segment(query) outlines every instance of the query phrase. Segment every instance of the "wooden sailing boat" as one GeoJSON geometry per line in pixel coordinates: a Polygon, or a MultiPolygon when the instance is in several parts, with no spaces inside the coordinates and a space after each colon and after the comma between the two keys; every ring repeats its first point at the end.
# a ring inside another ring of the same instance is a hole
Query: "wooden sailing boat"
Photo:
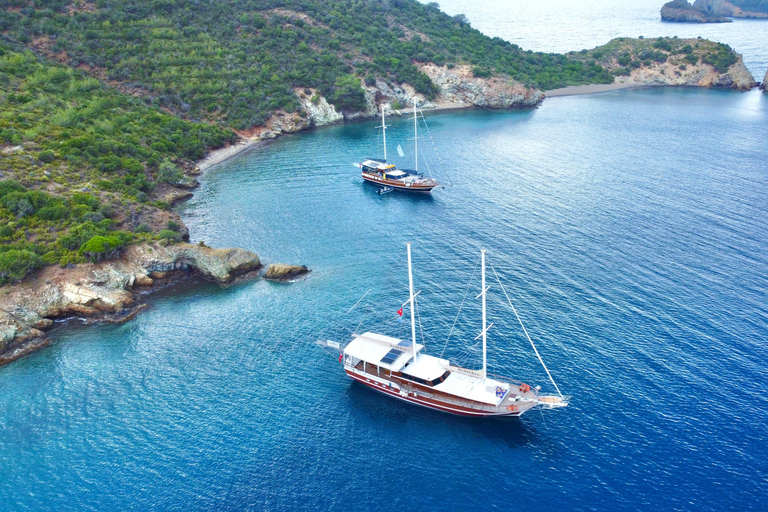
{"type": "Polygon", "coordinates": [[[393,164],[387,163],[386,128],[384,113],[384,106],[381,107],[383,139],[384,145],[384,159],[368,158],[356,166],[362,169],[362,180],[384,187],[391,187],[395,190],[422,193],[429,193],[440,184],[433,178],[426,178],[418,172],[418,123],[416,101],[415,97],[413,101],[414,112],[415,171],[399,169],[393,164]]]}
{"type": "MultiPolygon", "coordinates": [[[[568,405],[568,398],[562,395],[552,379],[558,395],[541,395],[538,387],[533,388],[527,384],[508,378],[493,376],[487,373],[486,336],[490,325],[486,325],[486,283],[485,251],[481,250],[482,270],[482,291],[478,298],[482,297],[482,333],[483,359],[482,369],[475,370],[453,365],[447,360],[423,353],[424,346],[416,342],[414,297],[413,280],[411,268],[411,246],[407,243],[410,299],[402,306],[410,305],[411,327],[411,340],[403,340],[372,332],[353,336],[353,340],[343,349],[339,359],[349,377],[373,389],[401,400],[444,412],[473,417],[504,416],[519,416],[537,406],[547,408],[564,407],[568,405]]],[[[325,346],[341,348],[338,343],[327,341],[325,346]]],[[[535,352],[551,379],[551,375],[534,347],[535,352]]]]}

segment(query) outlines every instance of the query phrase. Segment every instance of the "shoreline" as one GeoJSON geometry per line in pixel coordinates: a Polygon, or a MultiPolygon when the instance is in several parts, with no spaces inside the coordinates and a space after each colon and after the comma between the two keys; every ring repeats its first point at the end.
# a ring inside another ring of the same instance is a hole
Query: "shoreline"
{"type": "Polygon", "coordinates": [[[212,150],[201,160],[197,161],[195,166],[200,172],[204,172],[214,166],[232,158],[255,146],[261,139],[249,139],[241,137],[237,143],[232,145],[212,150]]]}
{"type": "Polygon", "coordinates": [[[573,86],[544,91],[545,98],[568,96],[583,95],[594,94],[618,90],[645,87],[650,87],[651,85],[630,80],[632,81],[616,82],[609,84],[592,84],[573,86]]]}

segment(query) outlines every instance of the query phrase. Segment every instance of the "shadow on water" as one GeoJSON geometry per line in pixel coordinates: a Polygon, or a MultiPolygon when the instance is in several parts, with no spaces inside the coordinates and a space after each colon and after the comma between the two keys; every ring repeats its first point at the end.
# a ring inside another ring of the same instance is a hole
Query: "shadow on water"
{"type": "Polygon", "coordinates": [[[422,425],[424,430],[443,429],[453,430],[462,429],[464,434],[482,440],[491,440],[512,448],[519,448],[537,440],[539,433],[521,418],[472,418],[454,415],[397,400],[354,381],[348,387],[346,395],[349,400],[349,406],[355,408],[357,413],[365,415],[371,422],[380,424],[393,423],[402,426],[408,423],[422,425]]]}
{"type": "Polygon", "coordinates": [[[434,201],[434,196],[430,193],[415,193],[396,190],[384,194],[380,194],[379,191],[383,187],[366,181],[362,181],[361,186],[366,196],[374,198],[379,198],[383,200],[388,200],[391,198],[397,198],[393,200],[429,203],[434,201]]]}

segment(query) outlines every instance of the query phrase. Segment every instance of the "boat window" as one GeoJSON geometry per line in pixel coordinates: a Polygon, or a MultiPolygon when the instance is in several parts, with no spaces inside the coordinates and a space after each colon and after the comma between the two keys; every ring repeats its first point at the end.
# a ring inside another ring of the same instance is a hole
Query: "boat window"
{"type": "Polygon", "coordinates": [[[382,363],[390,365],[403,353],[399,350],[392,348],[381,360],[382,363]]]}

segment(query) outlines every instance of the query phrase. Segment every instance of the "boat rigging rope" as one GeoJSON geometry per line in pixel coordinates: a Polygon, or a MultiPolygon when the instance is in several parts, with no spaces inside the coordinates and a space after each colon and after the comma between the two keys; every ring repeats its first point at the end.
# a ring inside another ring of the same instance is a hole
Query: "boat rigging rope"
{"type": "Polygon", "coordinates": [[[372,289],[368,289],[362,297],[345,313],[345,315],[350,313],[367,295],[371,290],[372,289]]]}
{"type": "Polygon", "coordinates": [[[528,340],[531,344],[539,360],[561,398],[564,400],[563,396],[540,355],[523,324],[505,289],[504,288],[496,271],[494,266],[489,261],[489,263],[500,286],[521,326],[528,340]]]}
{"type": "Polygon", "coordinates": [[[414,298],[414,305],[416,310],[416,314],[418,319],[419,324],[419,328],[421,333],[422,344],[424,348],[426,348],[423,331],[422,325],[420,317],[420,313],[418,307],[418,303],[415,298],[415,295],[414,298]]]}
{"type": "Polygon", "coordinates": [[[451,336],[461,311],[466,298],[467,294],[472,282],[478,266],[479,261],[475,266],[471,277],[466,289],[459,309],[455,318],[447,339],[446,340],[443,350],[440,357],[442,359],[443,355],[451,336]]]}
{"type": "MultiPolygon", "coordinates": [[[[428,125],[425,118],[422,110],[418,109],[424,122],[425,128],[429,137],[438,160],[442,171],[446,176],[450,182],[448,186],[453,186],[453,182],[448,173],[445,165],[440,156],[440,154],[437,150],[435,143],[428,125]]],[[[427,165],[428,169],[429,169],[428,163],[427,165]]]]}

